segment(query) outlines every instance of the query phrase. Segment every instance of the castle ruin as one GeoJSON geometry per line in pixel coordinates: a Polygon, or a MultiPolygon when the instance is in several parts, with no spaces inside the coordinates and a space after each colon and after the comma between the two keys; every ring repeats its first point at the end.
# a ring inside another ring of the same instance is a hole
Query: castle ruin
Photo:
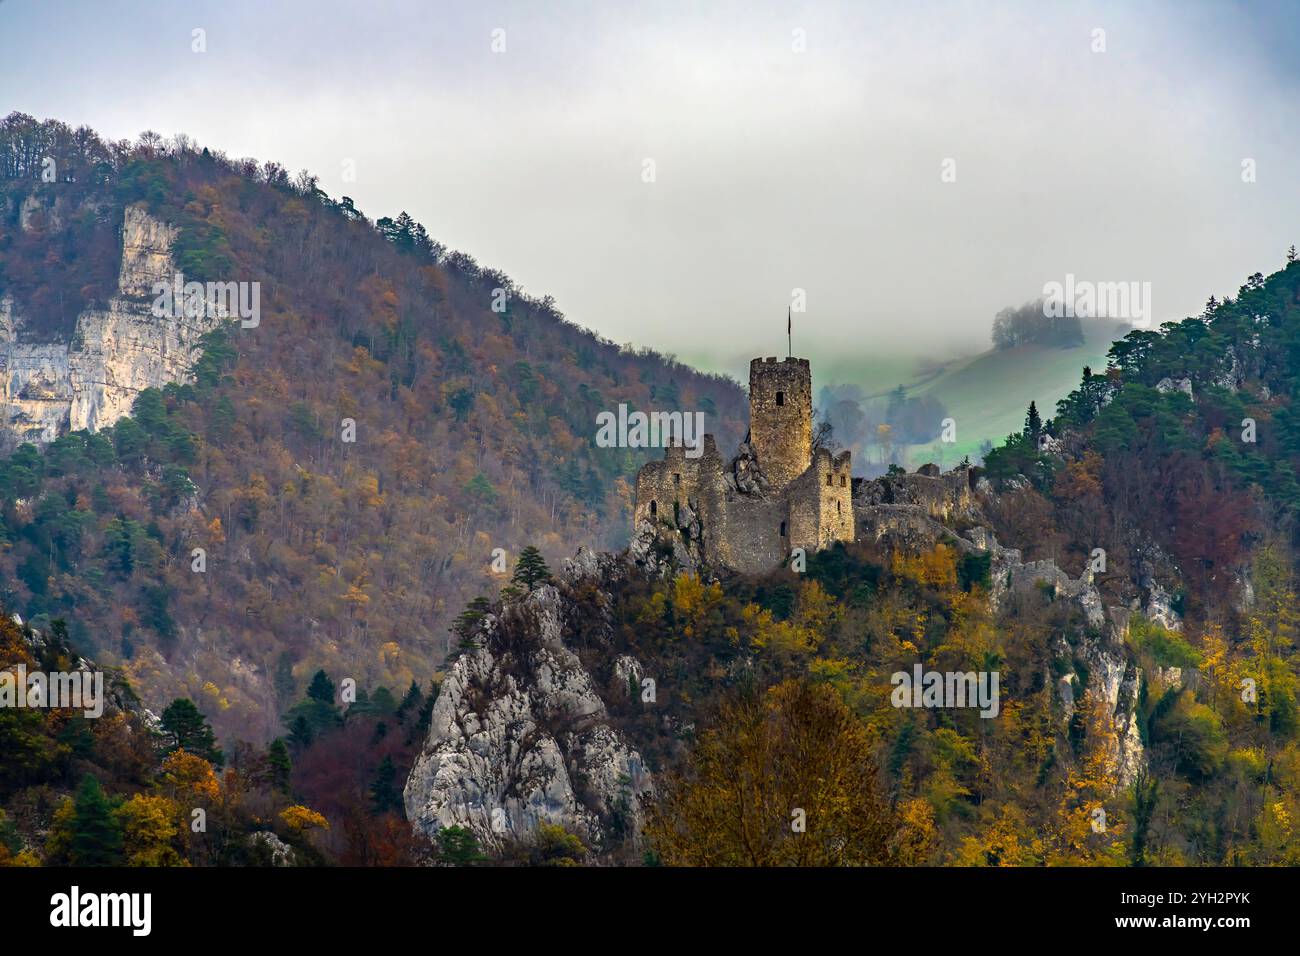
{"type": "Polygon", "coordinates": [[[837,541],[852,542],[855,534],[850,451],[835,455],[822,447],[813,452],[811,372],[808,359],[753,358],[749,371],[750,433],[730,462],[722,458],[710,433],[703,436],[703,452],[690,458],[681,442],[666,447],[664,460],[644,464],[636,478],[634,525],[638,533],[681,536],[708,564],[747,573],[761,573],[782,565],[796,548],[811,554],[837,541]]]}

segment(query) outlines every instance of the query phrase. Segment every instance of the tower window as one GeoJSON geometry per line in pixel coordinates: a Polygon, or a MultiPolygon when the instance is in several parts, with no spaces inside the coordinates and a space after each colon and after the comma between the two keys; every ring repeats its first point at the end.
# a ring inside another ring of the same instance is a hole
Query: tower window
{"type": "Polygon", "coordinates": [[[833,474],[828,473],[826,477],[826,486],[830,487],[833,483],[833,474]]]}
{"type": "Polygon", "coordinates": [[[776,406],[784,406],[784,391],[776,391],[776,406]]]}
{"type": "Polygon", "coordinates": [[[842,514],[842,504],[839,500],[836,503],[837,510],[837,514],[842,514]]]}
{"type": "Polygon", "coordinates": [[[840,477],[840,487],[846,487],[846,477],[842,475],[840,477]]]}
{"type": "Polygon", "coordinates": [[[680,485],[681,481],[681,477],[680,473],[673,473],[673,481],[675,485],[680,485]]]}
{"type": "Polygon", "coordinates": [[[780,536],[784,538],[787,534],[787,524],[783,521],[780,525],[780,536]]]}
{"type": "Polygon", "coordinates": [[[657,502],[653,499],[650,504],[650,512],[651,516],[657,516],[657,502]]]}

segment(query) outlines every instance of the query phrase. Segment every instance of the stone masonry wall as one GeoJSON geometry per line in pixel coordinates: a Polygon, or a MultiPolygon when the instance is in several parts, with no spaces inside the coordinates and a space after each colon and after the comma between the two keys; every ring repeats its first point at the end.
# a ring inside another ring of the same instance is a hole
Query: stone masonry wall
{"type": "Polygon", "coordinates": [[[714,513],[709,515],[705,535],[705,558],[712,564],[728,567],[743,573],[759,574],[779,566],[788,556],[790,538],[781,536],[781,525],[789,521],[789,507],[784,495],[765,498],[749,497],[728,491],[722,498],[714,513]]]}
{"type": "Polygon", "coordinates": [[[816,473],[819,511],[818,518],[818,535],[815,546],[818,550],[829,547],[836,541],[851,543],[855,535],[852,493],[851,453],[847,450],[835,457],[826,449],[819,449],[811,470],[816,473]]]}
{"type": "Polygon", "coordinates": [[[698,511],[703,510],[700,501],[704,490],[720,480],[723,464],[713,436],[705,435],[702,455],[693,459],[686,456],[686,449],[681,446],[668,446],[663,460],[648,462],[637,475],[634,526],[644,521],[655,522],[674,519],[674,504],[689,506],[698,511]]]}
{"type": "Polygon", "coordinates": [[[850,452],[835,457],[827,450],[811,451],[812,416],[810,368],[807,359],[768,359],[751,362],[751,443],[760,472],[756,483],[741,482],[719,455],[714,438],[706,434],[701,458],[688,459],[683,448],[669,447],[661,461],[647,463],[637,475],[634,526],[640,535],[647,526],[672,535],[682,535],[673,544],[698,544],[698,556],[708,564],[758,575],[784,564],[795,547],[811,553],[839,541],[853,542],[855,533],[850,452]]]}
{"type": "Polygon", "coordinates": [[[751,443],[757,454],[760,467],[771,483],[771,490],[780,491],[808,468],[811,457],[812,417],[812,392],[809,362],[805,359],[789,358],[780,362],[776,358],[756,359],[750,365],[750,425],[751,443]]]}

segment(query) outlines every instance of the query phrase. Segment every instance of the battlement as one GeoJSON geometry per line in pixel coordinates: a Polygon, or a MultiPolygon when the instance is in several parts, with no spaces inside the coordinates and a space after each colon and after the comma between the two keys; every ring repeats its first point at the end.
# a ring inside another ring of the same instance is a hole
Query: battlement
{"type": "Polygon", "coordinates": [[[688,447],[680,437],[673,437],[664,448],[665,461],[676,462],[687,460],[692,461],[704,458],[711,458],[720,457],[717,449],[715,436],[707,433],[702,437],[702,450],[693,445],[688,447]]]}
{"type": "Polygon", "coordinates": [[[713,436],[705,435],[703,453],[692,460],[679,445],[669,445],[662,460],[645,464],[637,476],[634,526],[661,529],[677,540],[691,542],[705,561],[749,573],[762,573],[780,565],[798,548],[806,552],[828,547],[836,541],[853,541],[855,525],[852,503],[851,452],[812,451],[812,386],[810,364],[806,358],[753,358],[750,368],[750,443],[763,479],[758,490],[742,487],[718,452],[713,436]]]}
{"type": "Polygon", "coordinates": [[[846,450],[835,456],[828,449],[820,448],[814,455],[810,471],[816,474],[818,486],[833,487],[846,490],[851,495],[852,471],[851,452],[846,450]]]}
{"type": "Polygon", "coordinates": [[[779,361],[773,357],[751,360],[749,389],[750,401],[750,442],[758,456],[760,468],[776,490],[784,487],[805,471],[811,462],[812,416],[812,388],[810,366],[807,359],[789,358],[779,361]]]}

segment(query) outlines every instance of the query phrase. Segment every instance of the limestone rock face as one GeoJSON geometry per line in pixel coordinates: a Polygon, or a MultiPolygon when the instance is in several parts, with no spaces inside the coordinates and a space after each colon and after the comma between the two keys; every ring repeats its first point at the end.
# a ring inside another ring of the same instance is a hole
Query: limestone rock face
{"type": "Polygon", "coordinates": [[[259,831],[252,834],[249,839],[252,845],[266,854],[271,865],[275,867],[292,867],[297,865],[296,856],[292,848],[271,831],[259,831]]]}
{"type": "MultiPolygon", "coordinates": [[[[1066,726],[1081,706],[1095,708],[1088,717],[1101,722],[1102,735],[1106,740],[1106,769],[1121,787],[1129,785],[1145,766],[1146,757],[1139,733],[1137,713],[1142,673],[1125,646],[1130,611],[1126,608],[1107,608],[1088,568],[1075,579],[1050,560],[1025,561],[1019,549],[1003,547],[987,527],[975,526],[959,532],[943,522],[955,519],[970,521],[980,519],[979,497],[996,494],[986,480],[972,492],[965,468],[948,473],[895,476],[864,483],[853,498],[859,540],[914,554],[943,543],[963,554],[983,553],[989,555],[990,603],[995,611],[1020,596],[1042,589],[1054,600],[1072,602],[1082,613],[1086,625],[1068,642],[1062,639],[1055,649],[1058,657],[1076,662],[1080,673],[1070,672],[1052,681],[1066,726]],[[1075,685],[1086,668],[1086,686],[1075,685]]],[[[1167,594],[1151,581],[1145,606],[1148,616],[1176,629],[1178,624],[1167,594]]]]}
{"type": "Polygon", "coordinates": [[[1148,580],[1146,598],[1144,605],[1144,613],[1152,621],[1171,631],[1180,631],[1182,626],[1181,617],[1173,606],[1173,600],[1170,594],[1159,584],[1153,580],[1148,580]]]}
{"type": "Polygon", "coordinates": [[[660,577],[680,571],[698,572],[704,564],[698,543],[700,539],[698,519],[690,509],[685,510],[692,523],[686,528],[695,532],[695,536],[688,538],[680,533],[682,526],[674,522],[676,534],[661,534],[661,528],[646,519],[637,523],[634,536],[629,547],[629,557],[651,577],[660,577]]]}
{"type": "Polygon", "coordinates": [[[1156,386],[1156,390],[1162,393],[1178,391],[1186,394],[1189,398],[1193,396],[1193,384],[1191,378],[1185,377],[1176,380],[1169,377],[1165,377],[1158,382],[1156,386]]]}
{"type": "Polygon", "coordinates": [[[723,477],[729,488],[741,494],[750,495],[763,495],[771,485],[763,471],[753,446],[747,441],[739,446],[737,455],[733,458],[727,471],[723,477]]]}
{"type": "Polygon", "coordinates": [[[1102,702],[1103,719],[1109,732],[1105,734],[1108,769],[1114,774],[1119,788],[1131,785],[1146,765],[1146,753],[1141,740],[1137,714],[1142,672],[1126,652],[1124,638],[1128,621],[1120,609],[1111,609],[1109,625],[1098,636],[1086,635],[1082,642],[1082,653],[1089,669],[1088,690],[1102,702]]]}
{"type": "Polygon", "coordinates": [[[23,442],[48,443],[66,432],[84,429],[94,431],[111,425],[128,413],[139,391],[187,378],[202,335],[216,326],[219,320],[206,317],[156,317],[151,313],[153,283],[171,280],[175,272],[171,252],[178,230],[150,216],[139,204],[126,207],[122,234],[123,250],[117,293],[103,309],[88,310],[79,315],[70,341],[58,342],[27,341],[23,335],[24,317],[16,314],[12,297],[0,298],[0,395],[5,407],[0,423],[0,437],[9,445],[23,442]]]}
{"type": "Polygon", "coordinates": [[[171,255],[172,246],[178,235],[179,230],[150,216],[140,204],[133,204],[125,208],[122,241],[122,260],[119,275],[119,293],[123,296],[153,298],[152,289],[155,282],[171,280],[176,270],[171,255]]]}
{"type": "Polygon", "coordinates": [[[488,616],[476,638],[479,645],[458,658],[443,683],[433,709],[429,734],[403,791],[407,816],[414,826],[431,836],[443,827],[458,826],[472,830],[484,845],[497,846],[511,839],[526,838],[541,822],[557,823],[598,849],[620,834],[637,841],[643,822],[642,800],[654,787],[640,756],[608,722],[608,712],[591,676],[561,638],[567,601],[555,586],[544,585],[519,601],[507,605],[500,620],[488,616]]]}
{"type": "MultiPolygon", "coordinates": [[[[969,532],[973,543],[991,555],[990,570],[992,581],[991,601],[996,609],[1013,595],[1046,585],[1056,600],[1069,600],[1082,611],[1089,627],[1077,635],[1074,649],[1061,640],[1058,654],[1078,660],[1087,670],[1086,698],[1097,703],[1097,713],[1092,715],[1102,722],[1106,747],[1106,767],[1121,788],[1130,785],[1146,764],[1146,755],[1140,736],[1137,713],[1142,673],[1128,653],[1125,641],[1129,616],[1126,608],[1106,608],[1089,569],[1073,579],[1051,560],[1022,562],[1020,550],[1001,547],[992,533],[980,527],[969,532]]],[[[1077,676],[1073,670],[1055,683],[1065,720],[1068,725],[1078,705],[1073,684],[1077,676]]]]}

